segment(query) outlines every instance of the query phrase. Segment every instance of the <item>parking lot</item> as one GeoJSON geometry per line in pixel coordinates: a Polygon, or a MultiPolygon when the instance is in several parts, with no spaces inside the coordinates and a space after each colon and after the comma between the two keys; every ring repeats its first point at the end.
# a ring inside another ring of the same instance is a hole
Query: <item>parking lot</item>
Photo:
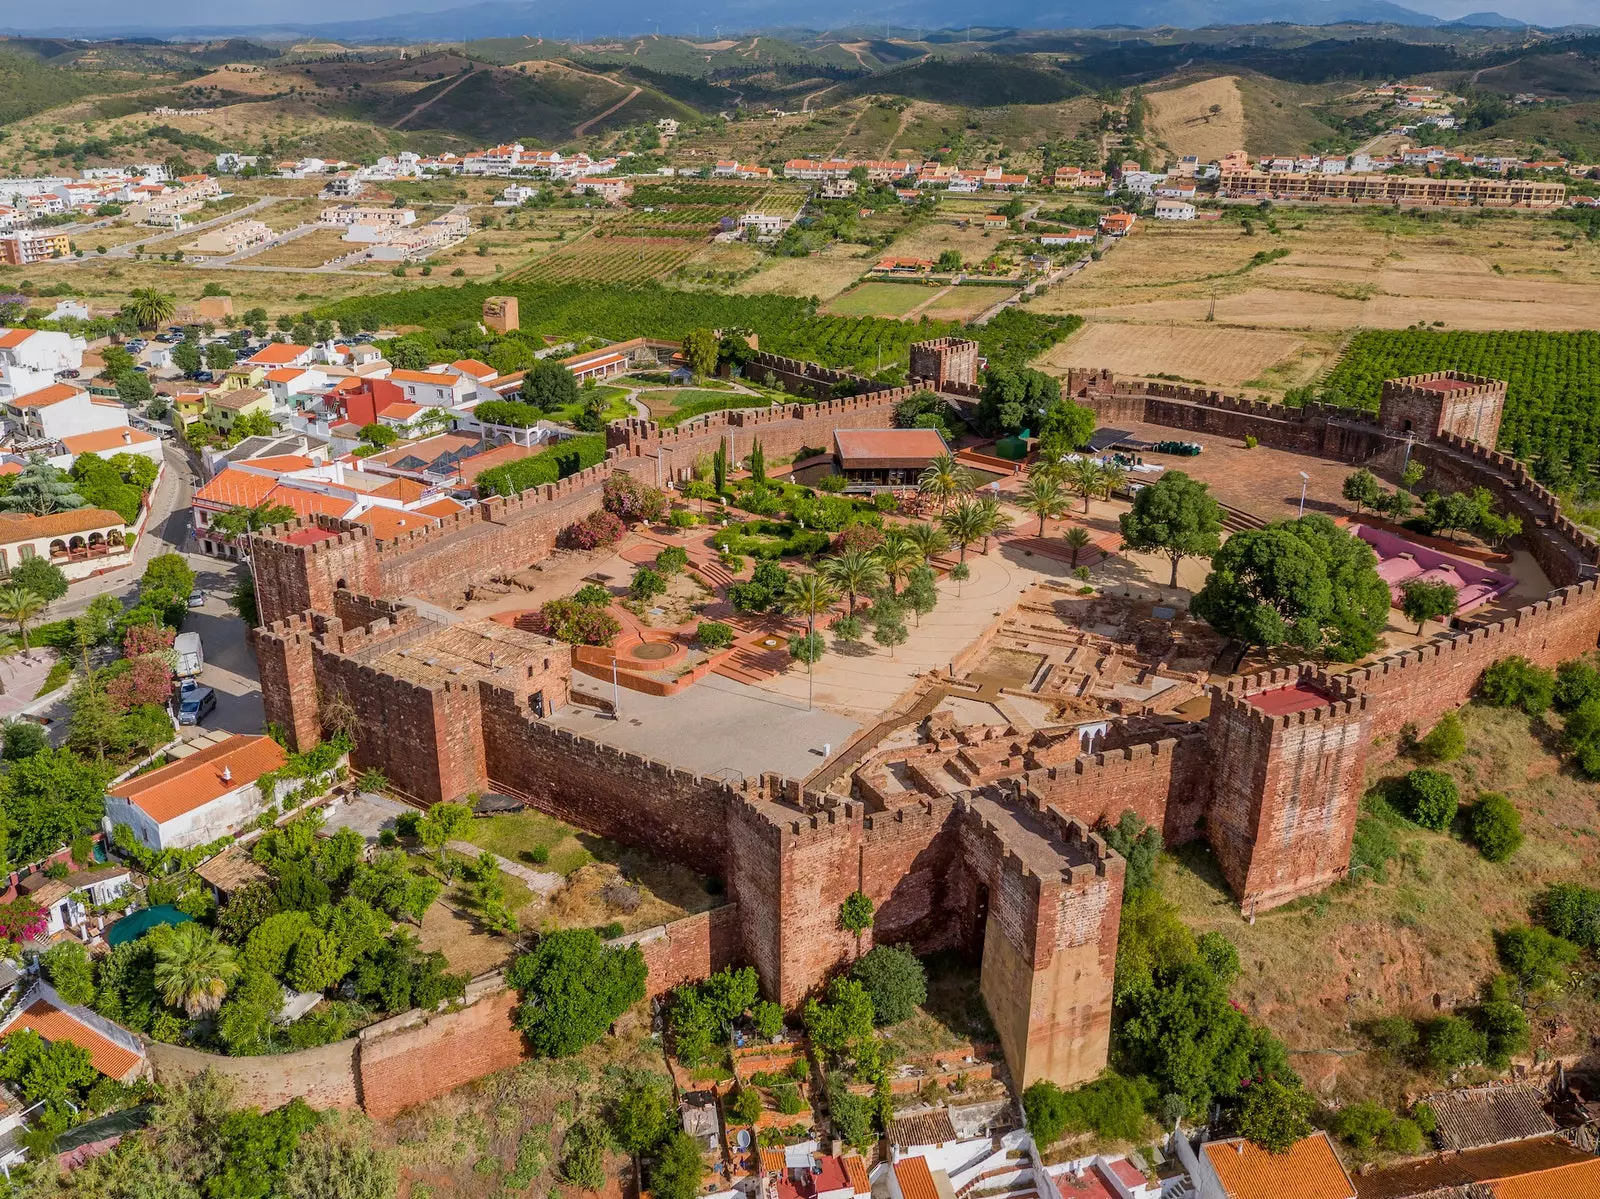
{"type": "Polygon", "coordinates": [[[254,734],[264,732],[265,722],[256,662],[247,642],[246,626],[227,603],[239,574],[239,568],[202,555],[186,554],[186,559],[197,574],[197,588],[205,594],[204,604],[189,611],[181,631],[198,633],[202,641],[204,664],[198,679],[202,685],[212,688],[216,695],[216,708],[197,726],[183,726],[179,735],[187,740],[213,730],[254,734]]]}

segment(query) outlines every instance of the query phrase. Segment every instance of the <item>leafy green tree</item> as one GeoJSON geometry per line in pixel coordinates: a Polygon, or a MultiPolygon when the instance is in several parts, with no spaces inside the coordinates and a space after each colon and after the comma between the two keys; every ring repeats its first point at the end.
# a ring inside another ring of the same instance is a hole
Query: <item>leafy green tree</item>
{"type": "Polygon", "coordinates": [[[808,999],[803,1010],[804,1025],[814,1047],[833,1064],[854,1060],[859,1068],[865,1063],[875,1066],[878,1060],[878,1043],[874,1035],[875,1014],[871,998],[863,984],[847,976],[837,976],[830,983],[822,1000],[808,999]]]}
{"type": "Polygon", "coordinates": [[[716,373],[719,354],[719,340],[712,330],[705,328],[695,328],[683,337],[682,352],[692,371],[698,376],[710,376],[716,373]]]}
{"type": "Polygon", "coordinates": [[[782,1005],[772,1001],[761,1000],[752,1007],[752,1018],[758,1035],[769,1040],[778,1036],[782,1033],[784,1025],[784,1014],[782,1005]]]}
{"type": "Polygon", "coordinates": [[[1108,1071],[1095,1080],[1069,1091],[1048,1080],[1032,1083],[1023,1094],[1023,1107],[1029,1130],[1041,1146],[1050,1145],[1068,1133],[1091,1133],[1106,1139],[1134,1141],[1145,1132],[1147,1123],[1146,1107],[1154,1091],[1144,1080],[1131,1080],[1108,1071]]]}
{"type": "Polygon", "coordinates": [[[1486,859],[1496,862],[1503,862],[1509,859],[1523,843],[1519,812],[1505,795],[1494,792],[1484,792],[1479,795],[1468,816],[1469,837],[1486,859]]]}
{"type": "Polygon", "coordinates": [[[186,339],[172,349],[172,363],[185,375],[191,377],[201,370],[203,360],[201,348],[197,343],[186,339]]]}
{"type": "Polygon", "coordinates": [[[1557,710],[1565,714],[1574,711],[1587,701],[1600,698],[1600,671],[1589,658],[1578,658],[1561,663],[1557,668],[1553,699],[1557,710]]]}
{"type": "Polygon", "coordinates": [[[275,1031],[273,1022],[282,1010],[283,990],[277,979],[258,967],[247,965],[241,970],[240,977],[219,1010],[217,1017],[217,1031],[232,1056],[256,1055],[270,1052],[275,1031]]]}
{"type": "Polygon", "coordinates": [[[1561,979],[1577,962],[1581,953],[1576,945],[1537,926],[1516,926],[1496,933],[1496,946],[1501,961],[1526,987],[1533,988],[1561,979]]]}
{"type": "Polygon", "coordinates": [[[858,890],[849,896],[840,905],[838,923],[840,928],[859,935],[873,924],[874,907],[870,898],[858,890]]]}
{"type": "Polygon", "coordinates": [[[301,1140],[318,1122],[317,1114],[298,1096],[285,1106],[263,1114],[251,1109],[232,1112],[222,1120],[219,1131],[220,1159],[215,1173],[205,1180],[205,1199],[268,1199],[281,1193],[281,1183],[293,1162],[301,1140]]]}
{"type": "Polygon", "coordinates": [[[1585,948],[1593,949],[1600,944],[1600,890],[1577,883],[1554,883],[1541,894],[1537,905],[1541,922],[1552,932],[1585,948]]]}
{"type": "Polygon", "coordinates": [[[559,362],[551,359],[542,359],[529,368],[524,378],[520,394],[522,401],[543,412],[549,412],[578,403],[580,398],[578,384],[571,371],[559,362]]]}
{"type": "Polygon", "coordinates": [[[229,987],[240,975],[233,948],[219,941],[204,925],[191,921],[172,928],[155,946],[153,979],[164,1001],[171,1007],[184,1009],[193,1019],[214,1012],[220,1007],[229,987]]]}
{"type": "Polygon", "coordinates": [[[1375,475],[1365,468],[1360,468],[1344,479],[1342,491],[1343,497],[1354,505],[1357,513],[1364,507],[1376,510],[1383,499],[1384,492],[1381,484],[1375,475]]]}
{"type": "Polygon", "coordinates": [[[0,758],[7,762],[18,761],[32,756],[49,747],[48,738],[42,726],[31,720],[13,719],[3,722],[3,748],[0,752],[0,758]]]}
{"type": "Polygon", "coordinates": [[[1222,507],[1210,496],[1208,486],[1179,471],[1169,470],[1153,485],[1141,489],[1135,498],[1131,511],[1122,515],[1119,522],[1124,546],[1130,550],[1163,553],[1171,560],[1170,586],[1177,586],[1178,563],[1185,557],[1210,557],[1218,553],[1222,523],[1222,507]]]}
{"type": "Polygon", "coordinates": [[[872,1113],[868,1099],[850,1092],[848,1075],[836,1070],[827,1079],[828,1108],[834,1127],[841,1139],[850,1145],[860,1147],[870,1139],[872,1134],[872,1113]]]}
{"type": "Polygon", "coordinates": [[[1430,620],[1441,620],[1455,614],[1459,602],[1457,587],[1445,582],[1414,579],[1402,583],[1402,598],[1401,609],[1408,619],[1417,621],[1417,635],[1421,635],[1425,623],[1430,620]]]}
{"type": "Polygon", "coordinates": [[[660,1147],[655,1163],[649,1174],[651,1193],[659,1199],[696,1199],[704,1173],[704,1166],[698,1145],[687,1133],[680,1130],[671,1134],[660,1147]]]}
{"type": "Polygon", "coordinates": [[[1459,804],[1459,793],[1455,781],[1447,774],[1433,769],[1419,768],[1411,771],[1405,778],[1404,797],[1409,817],[1420,826],[1437,831],[1446,831],[1455,819],[1459,804]]]}
{"type": "Polygon", "coordinates": [[[32,861],[71,841],[78,833],[95,831],[103,814],[104,788],[112,772],[101,764],[87,761],[67,749],[45,749],[13,763],[0,779],[0,805],[9,833],[8,856],[18,862],[32,861]]]}
{"type": "Polygon", "coordinates": [[[64,941],[52,945],[40,958],[46,978],[65,1002],[86,1007],[92,1002],[94,993],[93,970],[86,950],[80,942],[64,941]]]}
{"type": "Polygon", "coordinates": [[[419,925],[425,913],[437,897],[442,888],[438,880],[411,870],[404,851],[394,850],[379,855],[372,863],[358,865],[351,881],[350,893],[397,919],[405,919],[419,925]]]}
{"type": "Polygon", "coordinates": [[[30,590],[48,604],[67,595],[68,581],[63,570],[43,557],[36,556],[18,563],[10,572],[10,581],[13,586],[19,586],[30,590]]]}
{"type": "Polygon", "coordinates": [[[449,841],[459,838],[471,824],[471,809],[462,804],[445,802],[432,805],[418,826],[418,838],[425,847],[438,851],[441,862],[449,870],[446,846],[449,841]]]}
{"type": "Polygon", "coordinates": [[[41,455],[32,455],[9,489],[0,499],[0,510],[36,516],[43,516],[58,512],[75,510],[85,506],[85,502],[75,489],[70,479],[61,471],[47,463],[41,455]]]}
{"type": "Polygon", "coordinates": [[[647,603],[667,591],[667,580],[657,571],[648,567],[639,567],[630,582],[629,593],[631,598],[641,603],[647,603]]]}
{"type": "Polygon", "coordinates": [[[646,966],[636,945],[622,949],[605,947],[593,929],[566,929],[543,936],[533,951],[518,958],[507,972],[507,981],[523,995],[515,1019],[536,1052],[546,1056],[570,1056],[598,1039],[625,1009],[644,997],[646,966]]]}
{"type": "Polygon", "coordinates": [[[0,1039],[0,1080],[13,1084],[28,1103],[44,1102],[53,1108],[60,1108],[71,1101],[82,1107],[84,1094],[100,1076],[93,1065],[89,1050],[63,1038],[47,1044],[33,1029],[19,1029],[0,1039]]]}
{"type": "Polygon", "coordinates": [[[1530,716],[1541,716],[1552,704],[1556,687],[1555,676],[1549,671],[1535,665],[1523,656],[1511,656],[1495,662],[1485,670],[1479,689],[1481,699],[1490,706],[1520,709],[1530,716]]]}
{"type": "Polygon", "coordinates": [[[1444,1074],[1469,1064],[1483,1061],[1488,1055],[1487,1036],[1469,1021],[1459,1016],[1445,1015],[1429,1022],[1422,1031],[1421,1044],[1424,1059],[1429,1067],[1444,1074]]]}
{"type": "Polygon", "coordinates": [[[1442,716],[1431,731],[1419,741],[1418,747],[1429,760],[1439,762],[1448,762],[1460,757],[1466,748],[1466,737],[1459,716],[1452,710],[1442,716]]]}
{"type": "Polygon", "coordinates": [[[1377,574],[1375,553],[1366,543],[1339,528],[1326,516],[1311,515],[1232,535],[1213,558],[1211,572],[1191,609],[1220,633],[1237,639],[1248,647],[1290,644],[1309,653],[1322,653],[1339,660],[1353,660],[1371,651],[1388,617],[1390,598],[1388,586],[1377,574]]]}
{"type": "Polygon", "coordinates": [[[1124,858],[1126,865],[1124,887],[1124,896],[1154,886],[1156,864],[1164,846],[1159,830],[1145,824],[1135,811],[1128,809],[1123,811],[1116,825],[1104,826],[1098,830],[1108,845],[1124,858]]]}
{"type": "Polygon", "coordinates": [[[1068,399],[1057,399],[1045,409],[1038,433],[1038,456],[1041,463],[1051,465],[1059,464],[1068,455],[1087,445],[1096,430],[1098,419],[1093,409],[1079,405],[1068,399]]]}
{"type": "Polygon", "coordinates": [[[851,965],[849,976],[863,985],[872,1002],[875,1022],[880,1026],[895,1024],[910,1017],[927,998],[926,973],[920,960],[904,945],[877,945],[851,965]]]}
{"type": "Polygon", "coordinates": [[[1061,400],[1060,380],[1031,368],[994,365],[987,370],[975,417],[980,432],[990,435],[1040,429],[1046,411],[1061,400]]]}
{"type": "Polygon", "coordinates": [[[209,527],[214,532],[226,537],[238,537],[292,521],[296,515],[292,506],[264,501],[256,506],[233,506],[211,518],[209,527]]]}
{"type": "Polygon", "coordinates": [[[1239,1131],[1246,1139],[1275,1155],[1286,1154],[1293,1145],[1312,1133],[1310,1118],[1316,1106],[1313,1098],[1297,1085],[1291,1085],[1272,1076],[1252,1086],[1246,1091],[1238,1120],[1239,1131]]]}
{"type": "Polygon", "coordinates": [[[612,1103],[608,1118],[613,1138],[622,1150],[634,1156],[650,1152],[663,1141],[670,1128],[670,1113],[667,1099],[660,1087],[651,1082],[641,1081],[629,1086],[612,1103]]]}

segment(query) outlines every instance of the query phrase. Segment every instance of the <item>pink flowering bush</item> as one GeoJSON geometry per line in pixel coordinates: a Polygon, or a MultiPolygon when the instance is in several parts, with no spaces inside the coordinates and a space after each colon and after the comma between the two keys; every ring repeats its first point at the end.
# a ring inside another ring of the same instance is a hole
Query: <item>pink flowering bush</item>
{"type": "Polygon", "coordinates": [[[611,512],[602,510],[591,514],[564,529],[558,537],[558,544],[564,548],[583,550],[590,550],[614,545],[621,539],[625,531],[622,520],[611,512]]]}
{"type": "Polygon", "coordinates": [[[603,607],[578,603],[575,599],[563,598],[547,602],[532,619],[535,632],[573,644],[610,645],[620,631],[620,625],[616,618],[603,607]]]}
{"type": "Polygon", "coordinates": [[[12,942],[20,942],[29,940],[45,931],[48,923],[45,914],[39,906],[26,898],[19,898],[6,903],[0,903],[0,939],[12,942]]]}
{"type": "Polygon", "coordinates": [[[661,490],[639,482],[630,474],[619,472],[607,478],[603,485],[603,509],[624,520],[655,522],[664,518],[667,505],[666,496],[661,490]]]}

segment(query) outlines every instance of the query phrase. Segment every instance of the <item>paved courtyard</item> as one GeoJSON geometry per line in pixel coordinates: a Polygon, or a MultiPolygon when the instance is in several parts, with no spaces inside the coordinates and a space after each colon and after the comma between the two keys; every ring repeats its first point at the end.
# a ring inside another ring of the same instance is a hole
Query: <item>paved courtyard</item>
{"type": "MultiPolygon", "coordinates": [[[[618,718],[572,703],[551,716],[550,723],[605,743],[704,775],[755,777],[766,770],[793,777],[804,778],[823,764],[823,746],[839,749],[860,726],[856,720],[818,708],[807,712],[803,697],[795,700],[712,674],[677,696],[657,697],[622,688],[618,718]]],[[[611,700],[611,684],[575,672],[571,678],[574,690],[611,700]]]]}

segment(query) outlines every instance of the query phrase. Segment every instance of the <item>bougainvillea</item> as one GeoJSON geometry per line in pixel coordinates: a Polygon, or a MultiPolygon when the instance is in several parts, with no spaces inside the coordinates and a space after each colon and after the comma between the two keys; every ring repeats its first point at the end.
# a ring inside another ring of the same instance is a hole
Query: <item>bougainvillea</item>
{"type": "Polygon", "coordinates": [[[130,625],[124,634],[123,645],[123,656],[131,660],[145,655],[158,653],[171,649],[175,635],[172,629],[148,623],[130,625]]]}
{"type": "Polygon", "coordinates": [[[118,712],[126,712],[142,704],[164,705],[171,699],[173,676],[171,665],[159,654],[149,654],[132,660],[126,669],[106,683],[106,696],[118,712]]]}
{"type": "Polygon", "coordinates": [[[24,897],[0,904],[0,939],[11,942],[27,941],[44,932],[47,926],[46,914],[34,903],[24,897]]]}
{"type": "Polygon", "coordinates": [[[547,602],[532,619],[533,631],[573,644],[610,645],[620,631],[620,625],[616,618],[603,607],[581,604],[569,597],[547,602]]]}
{"type": "Polygon", "coordinates": [[[590,550],[614,545],[620,540],[625,531],[622,521],[611,512],[602,510],[592,513],[562,530],[558,538],[558,544],[564,548],[583,550],[590,550]]]}
{"type": "Polygon", "coordinates": [[[666,509],[666,496],[658,489],[640,482],[631,475],[619,472],[608,477],[603,484],[603,508],[625,521],[641,520],[649,522],[662,520],[666,509]]]}

